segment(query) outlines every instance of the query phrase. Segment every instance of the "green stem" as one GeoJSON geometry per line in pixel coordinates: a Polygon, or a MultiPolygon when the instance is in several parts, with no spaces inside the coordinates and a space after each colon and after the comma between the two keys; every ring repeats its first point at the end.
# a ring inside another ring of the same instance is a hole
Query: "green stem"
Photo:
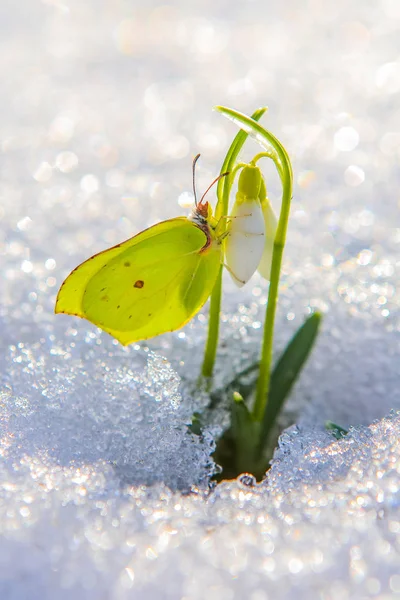
{"type": "MultiPolygon", "coordinates": [[[[219,273],[211,295],[210,306],[208,334],[202,368],[202,376],[210,378],[213,372],[218,344],[220,317],[220,312],[222,293],[222,287],[223,265],[221,264],[219,273]]],[[[220,219],[228,211],[229,197],[230,191],[233,181],[230,176],[228,176],[222,187],[221,202],[219,201],[216,208],[216,219],[220,219]],[[223,209],[218,210],[221,203],[223,209]]],[[[225,231],[226,223],[223,223],[221,233],[225,231]]],[[[226,172],[224,169],[220,172],[226,172]]]]}
{"type": "Polygon", "coordinates": [[[289,160],[287,155],[282,157],[284,159],[282,165],[276,165],[281,178],[283,189],[281,208],[277,231],[275,236],[272,260],[270,281],[266,314],[264,327],[259,376],[257,384],[256,396],[253,411],[253,418],[257,421],[262,421],[268,401],[272,368],[274,329],[274,324],[278,297],[281,266],[287,231],[292,193],[292,178],[291,165],[285,164],[285,159],[289,160]]]}
{"type": "MultiPolygon", "coordinates": [[[[211,377],[213,372],[218,343],[220,310],[222,293],[222,264],[219,274],[211,295],[209,323],[208,334],[202,368],[202,375],[205,377],[211,377]]],[[[217,221],[222,217],[228,214],[230,190],[233,182],[231,177],[223,177],[218,183],[217,192],[218,200],[216,208],[215,215],[217,221]]],[[[230,172],[234,169],[237,157],[243,145],[247,138],[248,132],[240,131],[235,137],[228,151],[221,169],[221,173],[230,172]]],[[[267,109],[264,107],[255,111],[251,118],[255,122],[260,119],[267,109]]]]}
{"type": "Polygon", "coordinates": [[[212,293],[210,302],[209,319],[208,334],[202,368],[202,375],[205,377],[211,377],[213,372],[218,342],[220,315],[220,310],[222,291],[222,278],[223,268],[222,264],[212,293]]]}
{"type": "Polygon", "coordinates": [[[279,283],[284,244],[275,242],[274,243],[273,256],[271,268],[271,275],[266,314],[262,347],[260,361],[259,375],[257,385],[255,402],[253,410],[253,416],[256,421],[262,421],[265,410],[268,402],[272,365],[272,357],[274,330],[274,324],[278,294],[279,283]]]}
{"type": "MultiPolygon", "coordinates": [[[[248,165],[246,164],[248,163],[238,163],[233,169],[228,177],[229,179],[229,193],[235,178],[238,171],[248,165]]],[[[222,218],[227,215],[221,215],[220,219],[221,218],[222,218]]],[[[227,208],[227,213],[228,211],[228,206],[227,208]]]]}

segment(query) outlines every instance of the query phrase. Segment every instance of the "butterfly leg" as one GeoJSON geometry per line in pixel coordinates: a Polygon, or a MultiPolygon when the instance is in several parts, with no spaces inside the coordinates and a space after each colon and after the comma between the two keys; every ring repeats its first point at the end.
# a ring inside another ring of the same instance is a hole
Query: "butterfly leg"
{"type": "Polygon", "coordinates": [[[217,238],[221,241],[226,238],[229,233],[231,224],[228,221],[226,228],[223,228],[223,222],[226,218],[226,220],[230,220],[238,218],[249,217],[252,215],[250,214],[245,214],[247,215],[228,216],[224,216],[220,218],[215,228],[215,234],[217,238]]]}

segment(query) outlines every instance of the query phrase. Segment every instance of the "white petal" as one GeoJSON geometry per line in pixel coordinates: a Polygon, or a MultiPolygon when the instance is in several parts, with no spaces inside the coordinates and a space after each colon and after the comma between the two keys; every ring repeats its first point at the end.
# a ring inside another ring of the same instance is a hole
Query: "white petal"
{"type": "Polygon", "coordinates": [[[261,206],[258,199],[241,202],[235,202],[231,215],[233,217],[231,224],[230,231],[225,243],[226,258],[225,259],[233,280],[239,287],[243,286],[251,277],[257,269],[263,253],[264,245],[264,230],[265,226],[261,206]]]}
{"type": "Polygon", "coordinates": [[[274,241],[277,228],[277,220],[272,208],[268,200],[263,201],[262,209],[265,226],[265,236],[264,247],[261,260],[258,266],[258,271],[262,277],[269,281],[270,277],[274,241]]]}

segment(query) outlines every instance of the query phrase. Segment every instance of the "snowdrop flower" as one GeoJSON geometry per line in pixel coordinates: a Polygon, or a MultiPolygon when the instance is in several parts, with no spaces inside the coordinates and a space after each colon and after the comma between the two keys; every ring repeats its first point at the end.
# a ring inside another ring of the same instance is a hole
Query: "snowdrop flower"
{"type": "Polygon", "coordinates": [[[234,282],[240,287],[248,281],[257,269],[262,258],[265,247],[264,238],[265,224],[259,196],[263,180],[260,169],[256,166],[246,165],[241,171],[238,182],[238,190],[233,208],[230,215],[232,219],[230,223],[228,235],[225,242],[226,266],[231,275],[234,282]]]}
{"type": "Polygon", "coordinates": [[[257,269],[262,277],[269,281],[271,268],[274,243],[277,227],[277,219],[270,203],[267,197],[266,188],[264,179],[262,179],[259,196],[265,226],[264,247],[262,257],[257,269]]]}

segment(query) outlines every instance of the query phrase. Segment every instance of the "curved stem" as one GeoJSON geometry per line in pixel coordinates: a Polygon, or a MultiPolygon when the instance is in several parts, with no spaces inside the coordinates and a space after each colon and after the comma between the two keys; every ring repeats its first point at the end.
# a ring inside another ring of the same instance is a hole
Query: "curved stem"
{"type": "MultiPolygon", "coordinates": [[[[248,165],[246,164],[248,163],[238,163],[233,169],[228,176],[230,181],[229,184],[229,194],[235,178],[238,171],[248,165]]],[[[224,214],[219,218],[223,218],[228,215],[224,214]]],[[[227,206],[227,211],[225,212],[228,212],[228,208],[227,206]]]]}
{"type": "Polygon", "coordinates": [[[271,149],[271,150],[267,152],[263,152],[258,154],[252,159],[251,164],[255,164],[262,158],[269,158],[273,160],[275,164],[275,166],[282,181],[283,172],[282,171],[282,167],[279,161],[279,159],[277,153],[271,149]]]}
{"type": "MultiPolygon", "coordinates": [[[[222,276],[223,268],[222,265],[211,295],[208,333],[203,362],[202,367],[202,375],[205,377],[211,377],[213,372],[218,343],[220,310],[222,293],[222,276]]],[[[218,201],[216,208],[215,215],[217,222],[222,217],[227,215],[229,206],[229,196],[233,180],[230,176],[222,178],[218,183],[217,190],[218,201]]],[[[238,155],[243,145],[247,138],[248,132],[240,131],[235,137],[227,153],[221,169],[221,173],[233,170],[238,155]]],[[[253,122],[258,121],[262,116],[266,112],[267,108],[263,107],[254,112],[251,118],[253,122]]]]}

